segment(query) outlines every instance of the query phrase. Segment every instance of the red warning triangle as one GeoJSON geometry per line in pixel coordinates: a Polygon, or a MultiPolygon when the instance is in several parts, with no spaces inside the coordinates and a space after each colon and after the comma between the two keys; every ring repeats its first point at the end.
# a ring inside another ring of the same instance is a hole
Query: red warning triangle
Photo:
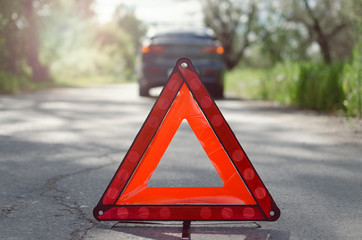
{"type": "Polygon", "coordinates": [[[221,113],[201,82],[190,60],[181,58],[177,63],[168,82],[159,97],[125,157],[106,190],[93,212],[96,219],[101,221],[106,220],[258,220],[275,221],[280,217],[280,211],[273,200],[221,113]],[[149,187],[147,184],[171,141],[183,120],[187,121],[225,185],[220,187],[149,187]]]}

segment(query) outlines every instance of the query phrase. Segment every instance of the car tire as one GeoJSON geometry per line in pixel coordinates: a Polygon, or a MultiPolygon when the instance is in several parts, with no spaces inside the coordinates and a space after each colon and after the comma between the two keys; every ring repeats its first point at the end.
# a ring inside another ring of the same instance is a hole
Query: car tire
{"type": "Polygon", "coordinates": [[[223,90],[223,86],[221,85],[210,85],[212,86],[207,86],[207,88],[211,96],[215,99],[222,99],[224,96],[223,90]]]}
{"type": "Polygon", "coordinates": [[[216,88],[215,87],[215,92],[214,97],[217,99],[222,99],[224,97],[223,88],[224,87],[220,86],[216,88]]]}
{"type": "Polygon", "coordinates": [[[139,88],[139,95],[144,97],[148,97],[150,96],[149,93],[149,88],[145,87],[140,85],[139,88]]]}

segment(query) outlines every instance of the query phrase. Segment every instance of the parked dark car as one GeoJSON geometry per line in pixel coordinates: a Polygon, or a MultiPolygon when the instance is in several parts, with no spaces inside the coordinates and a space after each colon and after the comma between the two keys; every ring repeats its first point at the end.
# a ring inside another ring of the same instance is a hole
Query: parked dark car
{"type": "Polygon", "coordinates": [[[177,31],[173,31],[164,31],[154,35],[146,40],[142,46],[141,57],[141,63],[139,69],[139,94],[142,96],[149,96],[149,89],[156,87],[163,86],[166,82],[177,60],[183,56],[190,59],[198,72],[202,81],[211,95],[215,98],[223,98],[223,74],[224,70],[222,56],[224,50],[214,36],[205,30],[195,30],[189,31],[181,30],[177,31]]]}

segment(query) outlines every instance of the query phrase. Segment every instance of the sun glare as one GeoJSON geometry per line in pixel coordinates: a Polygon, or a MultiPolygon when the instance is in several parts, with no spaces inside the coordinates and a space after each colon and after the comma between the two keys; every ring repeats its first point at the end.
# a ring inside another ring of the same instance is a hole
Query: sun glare
{"type": "Polygon", "coordinates": [[[202,25],[202,8],[200,2],[196,0],[182,0],[178,1],[166,0],[155,0],[151,1],[143,0],[136,1],[108,0],[96,0],[93,8],[97,15],[100,22],[105,23],[111,21],[114,10],[119,4],[123,4],[135,10],[136,16],[143,21],[151,25],[176,25],[195,26],[202,25]]]}

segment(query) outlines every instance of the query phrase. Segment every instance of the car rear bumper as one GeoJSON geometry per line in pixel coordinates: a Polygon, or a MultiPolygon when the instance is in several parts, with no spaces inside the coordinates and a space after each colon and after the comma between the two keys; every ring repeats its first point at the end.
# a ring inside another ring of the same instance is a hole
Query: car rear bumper
{"type": "MultiPolygon", "coordinates": [[[[140,85],[144,87],[151,88],[165,85],[175,65],[169,64],[175,61],[164,62],[158,61],[153,62],[155,63],[149,62],[143,62],[142,66],[141,75],[139,78],[140,81],[140,85]]],[[[193,62],[202,82],[206,85],[223,85],[223,67],[222,62],[218,61],[196,61],[193,62]]]]}

